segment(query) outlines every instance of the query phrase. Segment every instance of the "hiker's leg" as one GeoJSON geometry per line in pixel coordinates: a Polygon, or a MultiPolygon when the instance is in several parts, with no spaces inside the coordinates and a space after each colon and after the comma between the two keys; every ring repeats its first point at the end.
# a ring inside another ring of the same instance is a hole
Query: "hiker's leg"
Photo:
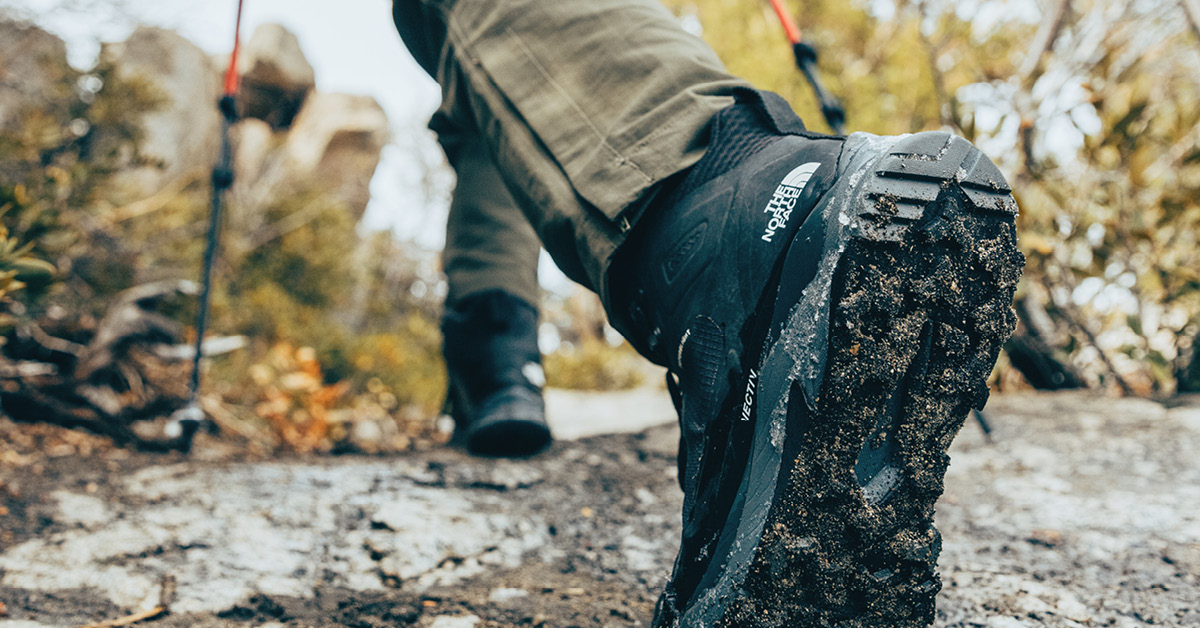
{"type": "Polygon", "coordinates": [[[442,323],[444,356],[449,379],[448,405],[456,425],[455,439],[473,453],[486,455],[521,456],[538,452],[551,442],[540,391],[545,382],[537,340],[538,298],[537,266],[541,246],[533,229],[508,192],[479,135],[444,133],[438,137],[458,177],[451,203],[443,259],[449,287],[442,323]]]}
{"type": "Polygon", "coordinates": [[[507,185],[559,266],[569,276],[603,294],[605,267],[658,184],[695,163],[704,153],[712,115],[732,102],[732,92],[746,83],[729,75],[708,45],[683,30],[676,19],[658,3],[647,0],[594,0],[587,2],[460,0],[395,0],[393,13],[400,33],[418,61],[442,86],[444,100],[431,125],[437,131],[474,128],[484,137],[507,185]]]}
{"type": "Polygon", "coordinates": [[[487,292],[503,291],[536,307],[539,300],[537,268],[541,245],[536,234],[508,191],[479,135],[470,135],[460,140],[441,139],[448,157],[457,175],[457,184],[451,201],[443,257],[443,265],[448,283],[447,307],[452,308],[465,298],[487,292]]]}

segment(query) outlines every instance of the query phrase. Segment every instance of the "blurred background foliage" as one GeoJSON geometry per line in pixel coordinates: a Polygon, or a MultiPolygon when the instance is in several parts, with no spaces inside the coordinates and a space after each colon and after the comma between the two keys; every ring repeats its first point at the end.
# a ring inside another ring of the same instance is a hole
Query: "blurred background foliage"
{"type": "MultiPolygon", "coordinates": [[[[444,385],[437,321],[440,309],[434,289],[413,286],[437,284],[436,269],[417,261],[388,233],[359,234],[353,213],[318,185],[286,190],[256,212],[260,230],[226,229],[215,282],[210,333],[246,335],[247,348],[214,360],[206,381],[205,409],[260,448],[308,451],[342,448],[382,450],[404,448],[443,438],[434,427],[444,385]],[[393,426],[386,443],[375,437],[359,448],[350,441],[355,415],[343,410],[370,406],[360,414],[393,426]]],[[[69,67],[62,58],[37,59],[44,93],[17,105],[0,131],[0,292],[6,342],[35,331],[76,352],[93,340],[100,320],[121,290],[158,279],[198,278],[210,198],[207,172],[188,173],[152,199],[130,198],[123,173],[157,164],[138,153],[143,118],[163,106],[163,95],[151,84],[119,75],[104,61],[86,73],[69,67]]],[[[191,300],[173,299],[163,310],[189,330],[195,314],[191,300]]]]}
{"type": "MultiPolygon", "coordinates": [[[[1019,328],[994,378],[1000,389],[1088,387],[1152,397],[1200,389],[1200,38],[1194,19],[1177,0],[987,0],[863,0],[790,2],[808,41],[818,47],[822,75],[846,106],[850,130],[889,134],[948,128],[977,142],[1008,174],[1020,206],[1019,233],[1029,263],[1018,296],[1019,328]]],[[[445,387],[438,322],[444,285],[435,261],[387,233],[364,233],[345,204],[315,180],[290,187],[252,208],[235,194],[215,286],[213,332],[247,336],[246,348],[212,361],[204,407],[221,424],[265,451],[390,451],[421,446],[443,438],[434,425],[445,387]]],[[[52,59],[40,64],[46,94],[17,111],[0,130],[0,328],[9,338],[33,328],[77,344],[87,343],[111,299],[125,288],[156,279],[198,277],[209,198],[207,171],[183,174],[152,199],[129,198],[120,177],[131,169],[157,166],[138,152],[143,116],[163,106],[164,96],[151,85],[119,74],[103,61],[84,72],[52,59]]],[[[714,46],[732,72],[789,99],[812,129],[825,130],[816,102],[797,70],[779,24],[766,3],[723,0],[668,0],[685,25],[714,46]]],[[[553,336],[546,369],[551,385],[595,389],[625,388],[648,383],[640,360],[607,329],[593,296],[548,294],[543,306],[543,336],[553,336]]],[[[166,311],[185,327],[191,325],[192,306],[181,300],[166,311]]]]}
{"type": "MultiPolygon", "coordinates": [[[[18,281],[7,285],[5,299],[16,298],[37,310],[48,303],[44,298],[53,278],[62,282],[54,287],[56,294],[78,290],[85,284],[101,285],[116,277],[98,267],[82,250],[99,243],[91,241],[96,232],[94,207],[102,198],[114,173],[139,161],[136,148],[141,135],[138,114],[157,106],[158,100],[144,84],[114,81],[108,90],[98,89],[113,72],[110,65],[102,64],[86,75],[64,64],[40,63],[47,92],[35,103],[24,104],[15,115],[15,122],[0,130],[0,217],[4,242],[0,256],[0,271],[18,281]],[[38,268],[36,289],[17,296],[11,293],[27,285],[25,265],[38,268]]],[[[89,313],[102,304],[91,300],[90,290],[85,300],[74,304],[89,313]]]]}

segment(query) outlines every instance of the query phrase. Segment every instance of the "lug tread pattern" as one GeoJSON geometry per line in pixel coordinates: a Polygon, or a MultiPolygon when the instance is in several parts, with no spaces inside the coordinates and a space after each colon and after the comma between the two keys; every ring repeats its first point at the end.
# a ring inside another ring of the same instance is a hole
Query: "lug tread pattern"
{"type": "Polygon", "coordinates": [[[709,317],[697,317],[689,327],[680,351],[681,372],[692,374],[690,379],[681,382],[684,391],[681,424],[684,428],[681,444],[688,448],[687,463],[682,472],[681,479],[684,489],[684,508],[685,518],[690,517],[698,496],[702,457],[699,452],[704,446],[704,429],[707,423],[701,418],[712,416],[717,411],[712,406],[724,357],[724,337],[718,324],[709,317]]]}
{"type": "Polygon", "coordinates": [[[874,204],[859,215],[866,219],[864,228],[874,240],[898,242],[903,239],[909,224],[918,223],[924,218],[924,213],[951,186],[960,188],[974,210],[1013,216],[1017,215],[1017,206],[1011,195],[1011,190],[995,164],[965,140],[955,135],[934,132],[914,135],[900,142],[892,152],[880,162],[872,179],[866,184],[864,193],[874,204]]]}
{"type": "Polygon", "coordinates": [[[933,622],[935,596],[942,586],[935,567],[942,541],[932,522],[949,459],[946,452],[970,410],[987,400],[987,380],[1002,345],[1016,325],[1011,303],[1024,259],[1016,246],[1015,205],[996,167],[965,140],[936,131],[902,139],[863,188],[847,245],[833,279],[827,370],[817,400],[817,415],[805,433],[787,437],[778,491],[740,596],[727,602],[720,627],[803,626],[849,628],[917,628],[933,622]],[[886,495],[869,495],[853,469],[866,441],[873,438],[894,438],[896,456],[886,495]],[[884,198],[902,199],[896,212],[881,225],[878,204],[884,198]]]}

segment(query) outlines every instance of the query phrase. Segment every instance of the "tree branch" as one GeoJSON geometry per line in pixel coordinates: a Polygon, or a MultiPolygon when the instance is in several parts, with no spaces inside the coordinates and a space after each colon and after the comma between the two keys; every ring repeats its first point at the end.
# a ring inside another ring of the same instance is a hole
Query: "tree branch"
{"type": "Polygon", "coordinates": [[[245,252],[253,251],[270,242],[308,225],[320,217],[321,213],[328,208],[328,204],[319,200],[309,203],[301,209],[286,216],[277,221],[259,229],[251,235],[245,252]]]}
{"type": "Polygon", "coordinates": [[[1030,51],[1019,71],[1022,85],[1033,79],[1036,79],[1035,73],[1037,72],[1041,59],[1053,49],[1054,44],[1060,33],[1070,6],[1070,0],[1058,0],[1058,4],[1054,8],[1050,20],[1043,22],[1034,38],[1034,42],[1030,47],[1030,51]]]}
{"type": "Polygon", "coordinates": [[[112,209],[103,217],[111,224],[116,224],[130,219],[148,214],[163,208],[168,202],[193,183],[202,179],[204,175],[204,168],[197,168],[181,174],[153,195],[123,206],[112,209]]]}
{"type": "Polygon", "coordinates": [[[1180,4],[1193,32],[1198,40],[1200,40],[1200,3],[1196,0],[1180,0],[1180,4]]]}

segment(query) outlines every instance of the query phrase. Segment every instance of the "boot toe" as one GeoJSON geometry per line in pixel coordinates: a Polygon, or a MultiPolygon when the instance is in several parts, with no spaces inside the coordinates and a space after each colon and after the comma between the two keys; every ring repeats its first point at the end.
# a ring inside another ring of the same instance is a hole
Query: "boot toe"
{"type": "Polygon", "coordinates": [[[465,432],[465,445],[472,454],[496,457],[528,457],[543,451],[553,440],[544,416],[544,407],[541,396],[517,385],[493,395],[485,401],[478,415],[465,432]]]}

